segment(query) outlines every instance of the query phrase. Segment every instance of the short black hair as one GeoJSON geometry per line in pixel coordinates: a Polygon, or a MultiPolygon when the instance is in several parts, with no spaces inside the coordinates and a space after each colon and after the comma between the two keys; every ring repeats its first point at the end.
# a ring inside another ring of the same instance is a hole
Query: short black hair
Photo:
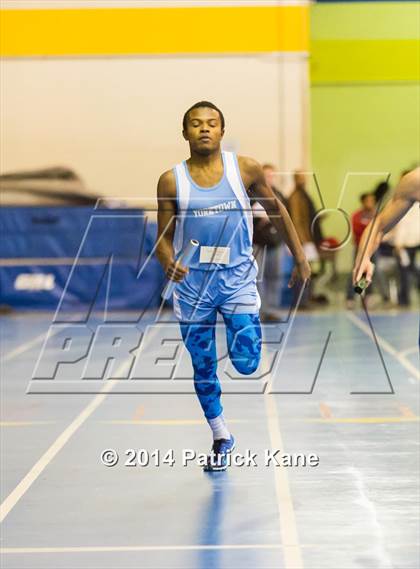
{"type": "Polygon", "coordinates": [[[365,192],[367,193],[362,193],[360,196],[360,201],[362,202],[368,197],[374,194],[370,193],[371,192],[365,192]]]}
{"type": "Polygon", "coordinates": [[[219,114],[221,122],[221,126],[223,130],[225,127],[225,120],[222,111],[214,104],[208,101],[199,101],[190,107],[185,113],[183,119],[183,130],[187,130],[187,124],[188,114],[193,110],[197,108],[210,108],[216,110],[219,114]]]}
{"type": "Polygon", "coordinates": [[[375,199],[377,203],[381,202],[384,197],[388,191],[390,187],[390,185],[388,181],[383,181],[378,184],[373,192],[375,199]]]}

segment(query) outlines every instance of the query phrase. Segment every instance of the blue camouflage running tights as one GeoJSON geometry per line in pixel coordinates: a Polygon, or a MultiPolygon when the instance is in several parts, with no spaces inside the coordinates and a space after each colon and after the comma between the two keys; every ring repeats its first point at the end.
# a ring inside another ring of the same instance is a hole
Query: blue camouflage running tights
{"type": "MultiPolygon", "coordinates": [[[[217,376],[217,357],[215,336],[217,313],[213,317],[197,322],[180,322],[181,333],[185,344],[190,354],[194,371],[194,386],[202,408],[207,419],[212,419],[220,415],[223,410],[221,403],[221,389],[219,380],[217,376]]],[[[253,373],[258,367],[261,356],[261,328],[259,314],[223,314],[226,330],[226,336],[229,355],[233,365],[239,373],[246,375],[253,373]]]]}

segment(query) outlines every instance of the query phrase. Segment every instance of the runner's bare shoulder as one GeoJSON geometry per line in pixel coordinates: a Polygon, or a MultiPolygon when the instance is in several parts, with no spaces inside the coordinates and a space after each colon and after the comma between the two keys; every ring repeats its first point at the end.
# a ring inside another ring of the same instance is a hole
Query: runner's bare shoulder
{"type": "Polygon", "coordinates": [[[261,178],[262,174],[261,165],[254,159],[250,157],[246,156],[238,155],[237,158],[240,171],[242,179],[247,190],[255,181],[261,178]]]}
{"type": "Polygon", "coordinates": [[[395,195],[395,200],[403,200],[408,202],[413,203],[420,201],[420,167],[417,168],[411,171],[404,175],[399,184],[396,190],[395,195]]]}
{"type": "Polygon", "coordinates": [[[176,183],[175,176],[173,170],[166,170],[160,177],[158,183],[158,198],[176,199],[176,183]]]}

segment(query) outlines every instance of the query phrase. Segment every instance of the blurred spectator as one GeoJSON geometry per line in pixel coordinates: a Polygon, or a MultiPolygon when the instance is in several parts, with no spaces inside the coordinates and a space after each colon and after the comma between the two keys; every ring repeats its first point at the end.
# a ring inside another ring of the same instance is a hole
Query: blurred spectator
{"type": "Polygon", "coordinates": [[[356,211],[352,214],[352,229],[354,242],[358,247],[362,235],[364,230],[374,216],[376,209],[376,202],[375,195],[370,193],[365,193],[360,196],[361,208],[356,211]]]}
{"type": "Polygon", "coordinates": [[[376,202],[381,208],[381,204],[390,188],[390,185],[388,181],[381,181],[376,187],[373,191],[373,194],[376,202]]]}
{"type": "Polygon", "coordinates": [[[319,260],[320,262],[319,248],[323,240],[319,218],[315,219],[317,212],[314,204],[306,189],[306,175],[302,172],[295,172],[294,177],[294,188],[288,200],[289,209],[290,215],[302,244],[307,258],[311,265],[313,278],[310,280],[302,297],[300,305],[301,308],[307,308],[310,302],[322,304],[328,303],[328,298],[324,295],[315,296],[313,293],[313,280],[317,275],[319,271],[319,260]]]}
{"type": "Polygon", "coordinates": [[[306,177],[304,173],[300,172],[295,172],[294,177],[294,189],[291,194],[288,201],[290,214],[295,227],[309,261],[314,260],[318,260],[317,250],[322,240],[322,234],[318,218],[311,228],[312,222],[316,215],[316,209],[314,204],[306,189],[306,177]]]}
{"type": "Polygon", "coordinates": [[[328,262],[331,266],[331,274],[329,277],[327,274],[327,280],[326,282],[324,278],[324,283],[330,281],[335,283],[338,279],[337,260],[337,252],[341,243],[334,237],[325,237],[321,242],[319,251],[320,259],[320,275],[326,276],[327,272],[326,266],[328,262]]]}
{"type": "MultiPolygon", "coordinates": [[[[263,206],[257,200],[251,200],[251,204],[253,213],[254,233],[254,243],[263,247],[273,248],[281,244],[281,237],[271,222],[263,206]]],[[[263,168],[266,184],[271,188],[278,199],[287,207],[286,201],[281,193],[273,184],[275,169],[273,165],[264,163],[263,168]]]]}
{"type": "MultiPolygon", "coordinates": [[[[377,204],[376,192],[371,193],[365,193],[360,195],[361,208],[355,211],[352,215],[351,220],[354,248],[354,259],[363,233],[365,229],[375,215],[377,204]]],[[[375,274],[384,301],[389,301],[389,296],[386,289],[386,284],[383,275],[380,271],[375,274]]],[[[350,273],[347,286],[347,296],[346,296],[349,308],[350,308],[354,297],[354,291],[352,281],[352,276],[350,273]]],[[[368,287],[366,294],[372,293],[368,287]]],[[[383,193],[380,198],[382,200],[383,193]]]]}
{"type": "MultiPolygon", "coordinates": [[[[374,193],[365,193],[360,195],[361,208],[352,213],[351,220],[351,224],[354,248],[353,261],[354,261],[358,246],[364,230],[370,222],[375,217],[376,205],[377,201],[374,193]]],[[[346,297],[348,304],[349,309],[354,297],[354,292],[352,280],[352,275],[350,272],[347,285],[347,293],[346,297]]],[[[367,290],[367,294],[371,292],[368,288],[367,290]]]]}
{"type": "MultiPolygon", "coordinates": [[[[272,224],[266,212],[260,203],[256,201],[251,201],[253,214],[254,228],[254,255],[257,259],[259,267],[259,272],[257,284],[261,300],[261,310],[260,314],[262,321],[276,320],[280,317],[273,312],[279,307],[280,299],[280,246],[282,242],[280,235],[272,224]]],[[[287,207],[286,201],[279,189],[274,186],[274,179],[276,170],[272,164],[264,164],[263,169],[267,185],[271,188],[278,199],[287,207]]]]}
{"type": "Polygon", "coordinates": [[[273,165],[269,163],[265,163],[262,167],[264,173],[266,184],[271,188],[278,199],[287,207],[287,200],[281,191],[277,188],[275,184],[275,180],[277,173],[276,169],[273,165]]]}

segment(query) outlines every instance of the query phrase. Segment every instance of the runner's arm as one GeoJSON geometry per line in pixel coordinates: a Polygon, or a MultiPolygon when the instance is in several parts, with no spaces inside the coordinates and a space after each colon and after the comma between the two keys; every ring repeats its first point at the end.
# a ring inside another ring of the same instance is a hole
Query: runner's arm
{"type": "MultiPolygon", "coordinates": [[[[288,246],[295,260],[297,267],[297,271],[302,280],[310,279],[311,270],[295,228],[286,207],[278,200],[270,187],[266,184],[263,170],[260,164],[256,161],[250,158],[241,157],[240,161],[241,173],[244,172],[244,176],[250,197],[254,198],[262,205],[274,226],[278,231],[288,246]]],[[[292,277],[291,285],[295,282],[296,273],[292,277]]]]}
{"type": "Polygon", "coordinates": [[[173,171],[166,171],[159,179],[157,190],[158,206],[158,222],[156,246],[156,255],[164,270],[168,278],[177,282],[181,281],[189,270],[175,261],[174,256],[173,240],[175,231],[177,208],[176,207],[176,187],[173,171]]]}
{"type": "Polygon", "coordinates": [[[398,185],[392,198],[386,205],[380,214],[376,216],[364,230],[358,249],[353,272],[353,282],[356,283],[365,275],[369,284],[372,280],[374,267],[370,260],[372,256],[378,248],[384,235],[396,225],[412,206],[420,189],[420,167],[404,176],[398,185]]]}

